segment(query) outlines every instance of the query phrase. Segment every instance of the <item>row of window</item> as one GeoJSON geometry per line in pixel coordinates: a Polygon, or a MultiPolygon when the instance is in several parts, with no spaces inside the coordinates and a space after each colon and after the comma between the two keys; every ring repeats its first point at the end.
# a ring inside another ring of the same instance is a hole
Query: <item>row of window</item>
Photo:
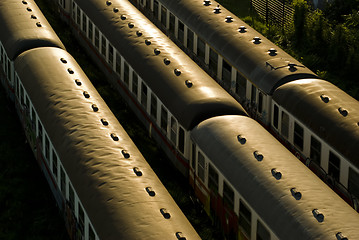
{"type": "Polygon", "coordinates": [[[3,46],[1,42],[0,43],[0,63],[6,76],[9,81],[11,81],[11,62],[7,55],[3,46]]]}
{"type": "Polygon", "coordinates": [[[247,99],[251,101],[252,106],[255,106],[258,113],[262,114],[264,107],[264,94],[246,79],[243,74],[233,67],[224,57],[219,54],[180,20],[169,11],[160,3],[156,0],[150,1],[143,1],[141,3],[142,7],[152,12],[154,17],[170,35],[175,37],[180,43],[183,46],[191,52],[191,55],[195,55],[198,60],[208,68],[210,73],[216,77],[223,85],[228,90],[236,95],[242,103],[247,99]],[[150,6],[152,2],[154,6],[150,6]]]}
{"type": "MultiPolygon", "coordinates": [[[[192,158],[191,167],[205,186],[207,182],[207,188],[212,192],[220,195],[220,189],[222,189],[223,203],[225,207],[231,211],[236,211],[235,200],[235,193],[232,186],[222,177],[220,178],[219,172],[209,161],[201,151],[196,149],[196,145],[192,143],[192,158]],[[220,188],[220,184],[222,184],[222,188],[220,188]]],[[[241,231],[244,235],[245,234],[250,240],[251,236],[252,227],[256,227],[256,239],[260,239],[267,240],[271,239],[270,233],[267,229],[259,219],[257,219],[257,224],[255,224],[255,219],[251,219],[254,215],[248,205],[244,202],[240,196],[239,197],[238,223],[241,231]]]]}
{"type": "Polygon", "coordinates": [[[50,170],[50,174],[56,182],[58,188],[61,192],[63,196],[68,202],[70,207],[73,211],[78,222],[79,228],[85,239],[94,240],[97,238],[87,216],[84,211],[79,199],[73,188],[73,187],[55,150],[49,139],[48,135],[46,131],[31,102],[18,76],[16,74],[15,89],[15,93],[23,110],[26,112],[28,120],[31,121],[32,130],[35,134],[38,141],[38,146],[41,148],[36,151],[41,151],[43,155],[47,165],[50,170]]]}
{"type": "Polygon", "coordinates": [[[130,65],[111,44],[107,39],[79,7],[76,3],[73,3],[72,17],[84,34],[92,43],[103,56],[112,69],[118,74],[125,85],[156,123],[178,149],[184,154],[185,152],[185,132],[173,115],[171,114],[154,93],[139,76],[130,65]]]}
{"type": "Polygon", "coordinates": [[[341,157],[326,145],[321,142],[319,137],[309,133],[309,130],[305,129],[302,124],[295,120],[286,112],[282,109],[279,109],[278,105],[274,103],[273,106],[273,116],[272,125],[280,134],[282,136],[294,145],[298,152],[310,157],[310,160],[314,162],[319,166],[328,171],[325,171],[337,181],[341,183],[348,188],[349,192],[355,195],[359,200],[359,173],[354,170],[354,167],[349,166],[349,172],[345,169],[340,169],[347,166],[342,165],[345,161],[344,157],[341,162],[341,157]],[[307,138],[306,133],[311,136],[307,138]]]}

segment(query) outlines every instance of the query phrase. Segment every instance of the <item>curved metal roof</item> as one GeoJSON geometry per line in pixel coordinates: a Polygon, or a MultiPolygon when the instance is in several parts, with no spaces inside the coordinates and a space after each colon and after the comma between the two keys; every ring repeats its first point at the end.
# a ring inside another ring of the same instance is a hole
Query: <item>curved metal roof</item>
{"type": "Polygon", "coordinates": [[[81,201],[100,239],[176,239],[176,232],[182,232],[187,239],[200,239],[195,231],[129,137],[74,59],[65,51],[58,48],[39,48],[23,53],[16,59],[15,68],[44,126],[81,201]],[[170,219],[165,219],[160,211],[164,207],[171,215],[170,219]],[[146,187],[151,187],[155,192],[155,196],[151,197],[146,191],[146,187]],[[134,171],[135,166],[142,172],[142,176],[137,176],[134,171]],[[100,122],[103,117],[109,122],[107,127],[100,122]],[[122,153],[123,149],[129,153],[130,157],[126,158],[122,153]],[[118,141],[113,140],[111,133],[118,135],[118,141]],[[97,104],[98,112],[93,111],[92,104],[97,104]],[[79,87],[75,82],[76,78],[82,83],[79,87]],[[84,97],[84,90],[89,94],[89,98],[84,97]],[[67,61],[63,64],[62,59],[67,61]]]}
{"type": "Polygon", "coordinates": [[[336,234],[340,232],[349,239],[359,239],[359,215],[355,211],[303,164],[296,158],[259,124],[252,119],[242,116],[221,116],[206,120],[192,130],[192,137],[200,149],[204,151],[213,163],[250,206],[270,228],[279,239],[337,239],[336,234]],[[312,212],[315,208],[324,215],[324,221],[320,222],[315,218],[312,212]],[[293,187],[301,193],[301,200],[296,200],[290,192],[293,187]],[[271,173],[274,168],[283,175],[278,181],[271,173]],[[262,161],[258,161],[253,154],[257,150],[263,157],[262,161]],[[238,134],[246,138],[245,144],[241,144],[237,139],[238,134]]]}
{"type": "Polygon", "coordinates": [[[166,106],[169,110],[178,120],[184,128],[190,129],[206,118],[217,115],[236,114],[246,114],[245,110],[224,90],[214,81],[169,39],[159,30],[128,1],[114,0],[110,6],[106,5],[106,0],[77,0],[75,1],[126,60],[166,106]],[[190,80],[194,86],[188,88],[185,83],[186,80],[190,80]],[[171,61],[168,66],[164,62],[165,57],[171,61]],[[181,73],[178,77],[175,73],[175,69],[179,69],[181,73]],[[157,56],[155,53],[155,49],[161,50],[157,56]],[[145,40],[151,41],[150,45],[145,44],[145,40]],[[141,31],[142,35],[138,36],[136,31],[141,31]],[[119,10],[116,14],[113,10],[115,8],[119,10]],[[131,29],[129,26],[130,22],[134,25],[131,29]],[[121,15],[127,16],[123,21],[121,15]]]}
{"type": "Polygon", "coordinates": [[[273,99],[280,105],[322,139],[344,156],[359,169],[359,158],[357,153],[357,149],[359,145],[359,102],[334,85],[324,80],[311,79],[294,81],[283,85],[276,90],[273,95],[273,99]],[[347,116],[343,116],[344,110],[347,111],[347,116]],[[325,97],[328,97],[328,103],[325,102],[325,97]],[[343,115],[339,110],[343,111],[343,115]]]}
{"type": "Polygon", "coordinates": [[[0,39],[10,60],[14,60],[19,54],[27,50],[39,47],[43,47],[47,46],[65,49],[64,46],[36,4],[33,0],[26,0],[22,1],[18,0],[19,1],[0,1],[0,39]]]}
{"type": "Polygon", "coordinates": [[[160,2],[201,38],[207,42],[212,48],[227,59],[229,63],[242,73],[248,79],[265,93],[271,95],[276,88],[285,83],[296,79],[311,78],[316,78],[315,74],[266,38],[226,9],[220,6],[220,13],[216,14],[213,9],[219,5],[216,1],[211,0],[211,5],[205,6],[202,0],[157,0],[160,2]],[[278,51],[274,54],[268,54],[271,47],[278,51]],[[246,31],[242,33],[237,30],[243,25],[246,31]],[[256,36],[262,40],[257,44],[253,41],[256,36]],[[227,16],[232,16],[232,22],[225,22],[227,16]],[[293,68],[287,64],[294,64],[293,68]]]}

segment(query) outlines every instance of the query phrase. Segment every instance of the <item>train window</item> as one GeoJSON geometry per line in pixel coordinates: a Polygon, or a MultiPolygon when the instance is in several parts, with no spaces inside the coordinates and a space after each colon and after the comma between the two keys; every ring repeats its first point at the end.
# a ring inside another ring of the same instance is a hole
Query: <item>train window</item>
{"type": "Polygon", "coordinates": [[[76,18],[76,8],[77,6],[75,2],[73,2],[73,8],[72,6],[73,11],[72,12],[72,17],[74,21],[76,18]]]}
{"type": "Polygon", "coordinates": [[[234,192],[232,188],[224,181],[223,184],[223,200],[227,207],[232,210],[234,209],[234,192]]]}
{"type": "Polygon", "coordinates": [[[198,58],[204,62],[205,62],[205,42],[199,37],[198,36],[197,45],[197,54],[198,58]]]}
{"type": "Polygon", "coordinates": [[[55,154],[54,150],[52,150],[52,160],[53,162],[52,167],[52,171],[55,177],[55,179],[57,179],[57,175],[58,163],[58,159],[56,153],[55,154]]]}
{"type": "Polygon", "coordinates": [[[177,124],[176,120],[172,117],[171,118],[171,140],[174,144],[176,147],[177,139],[177,124]]]}
{"type": "Polygon", "coordinates": [[[240,228],[245,235],[249,238],[250,238],[251,234],[251,212],[249,208],[240,200],[239,215],[239,220],[238,220],[240,228]]]}
{"type": "Polygon", "coordinates": [[[270,240],[270,234],[268,230],[263,225],[258,219],[257,221],[257,225],[256,236],[256,240],[270,240]]]}
{"type": "Polygon", "coordinates": [[[161,22],[162,24],[166,29],[167,25],[166,27],[167,23],[167,10],[162,4],[161,9],[161,22]]]}
{"type": "Polygon", "coordinates": [[[279,109],[277,105],[275,104],[274,103],[273,122],[273,126],[277,129],[278,129],[279,115],[279,109]]]}
{"type": "Polygon", "coordinates": [[[223,58],[222,71],[222,80],[224,85],[226,89],[230,89],[231,87],[231,76],[232,66],[224,59],[223,58]]]}
{"type": "Polygon", "coordinates": [[[216,76],[217,76],[218,59],[218,54],[211,48],[210,47],[209,62],[209,67],[212,73],[216,76]]]}
{"type": "Polygon", "coordinates": [[[136,97],[138,94],[138,76],[133,70],[132,81],[132,91],[136,97]]]}
{"type": "Polygon", "coordinates": [[[146,2],[145,6],[147,9],[151,9],[151,4],[150,0],[145,0],[146,2]]]}
{"type": "Polygon", "coordinates": [[[359,198],[359,173],[354,170],[350,167],[349,168],[348,186],[348,188],[349,192],[354,195],[358,200],[359,198]]]}
{"type": "Polygon", "coordinates": [[[329,157],[328,174],[331,176],[338,182],[339,182],[340,168],[340,158],[336,155],[330,151],[329,152],[329,157]]]}
{"type": "Polygon", "coordinates": [[[38,123],[38,134],[39,144],[41,147],[42,149],[43,135],[42,137],[43,128],[41,123],[40,122],[39,120],[38,123]]]}
{"type": "Polygon", "coordinates": [[[179,127],[179,140],[178,147],[180,151],[180,152],[184,153],[185,137],[185,133],[183,129],[181,128],[183,127],[179,127]]]}
{"type": "Polygon", "coordinates": [[[192,155],[191,153],[192,157],[192,165],[191,165],[193,169],[195,169],[195,165],[196,155],[196,146],[193,142],[192,144],[192,155]]]}
{"type": "Polygon", "coordinates": [[[202,181],[203,182],[204,182],[205,172],[205,159],[203,155],[199,152],[198,151],[198,155],[197,160],[198,158],[197,165],[197,174],[202,181]]]}
{"type": "Polygon", "coordinates": [[[256,101],[256,88],[252,83],[251,92],[251,102],[253,105],[256,101]]]}
{"type": "Polygon", "coordinates": [[[83,12],[82,14],[82,27],[83,33],[84,31],[87,35],[87,18],[85,14],[83,12]]]}
{"type": "Polygon", "coordinates": [[[95,234],[93,229],[92,226],[89,226],[89,240],[93,240],[97,239],[95,238],[95,234]]]}
{"type": "Polygon", "coordinates": [[[188,49],[193,52],[194,46],[194,35],[193,31],[188,28],[187,29],[187,49],[188,49]]]}
{"type": "Polygon", "coordinates": [[[147,112],[147,87],[144,82],[142,82],[141,89],[141,103],[146,110],[147,112]]]}
{"type": "Polygon", "coordinates": [[[109,43],[109,61],[108,59],[109,64],[111,67],[112,69],[113,67],[113,58],[114,50],[113,46],[109,43]]]}
{"type": "Polygon", "coordinates": [[[60,179],[61,187],[61,191],[64,197],[66,196],[66,178],[65,173],[62,167],[60,167],[60,179]]]}
{"type": "Polygon", "coordinates": [[[45,135],[45,150],[44,148],[45,152],[45,156],[47,161],[51,160],[50,159],[49,144],[49,140],[46,134],[45,135]]]}
{"type": "Polygon", "coordinates": [[[169,31],[173,34],[175,34],[175,17],[171,12],[170,14],[170,18],[169,27],[169,31]]]}
{"type": "Polygon", "coordinates": [[[259,91],[258,96],[258,112],[261,113],[262,113],[263,109],[263,93],[259,91]]]}
{"type": "Polygon", "coordinates": [[[99,48],[99,44],[100,34],[98,29],[95,25],[95,46],[98,50],[99,48]]]}
{"type": "Polygon", "coordinates": [[[81,205],[80,204],[79,202],[78,205],[78,218],[79,228],[83,236],[84,232],[84,211],[81,205]]]}
{"type": "Polygon", "coordinates": [[[304,132],[303,128],[297,123],[295,121],[294,126],[294,145],[299,148],[299,150],[303,151],[303,146],[304,132]]]}
{"type": "Polygon", "coordinates": [[[74,203],[75,199],[74,192],[73,188],[69,182],[69,200],[68,198],[70,207],[72,210],[75,210],[74,205],[75,207],[74,203]]]}
{"type": "Polygon", "coordinates": [[[102,36],[101,34],[101,43],[102,41],[101,47],[101,51],[102,55],[106,58],[106,39],[103,34],[102,36]]]}
{"type": "Polygon", "coordinates": [[[315,137],[311,136],[310,154],[310,159],[316,163],[320,166],[321,156],[321,144],[315,137]]]}
{"type": "Polygon", "coordinates": [[[117,51],[116,53],[116,71],[120,76],[121,74],[121,56],[117,51]]]}
{"type": "Polygon", "coordinates": [[[151,94],[151,106],[150,113],[152,117],[156,120],[157,118],[157,100],[156,96],[152,93],[151,94]]]}
{"type": "Polygon", "coordinates": [[[215,193],[219,192],[218,191],[218,176],[219,176],[217,171],[213,168],[211,164],[209,164],[209,168],[208,185],[209,189],[210,189],[215,193]]]}
{"type": "Polygon", "coordinates": [[[179,19],[178,22],[178,38],[179,40],[183,45],[184,41],[184,25],[179,19]]]}
{"type": "Polygon", "coordinates": [[[88,29],[89,28],[88,33],[88,37],[92,43],[93,41],[93,24],[89,19],[89,25],[88,29]]]}
{"type": "Polygon", "coordinates": [[[247,81],[245,77],[239,72],[237,70],[236,79],[236,94],[243,100],[245,100],[246,96],[246,87],[247,81]]]}
{"type": "Polygon", "coordinates": [[[76,24],[77,23],[80,27],[81,19],[81,11],[79,7],[77,7],[76,24]]]}
{"type": "Polygon", "coordinates": [[[129,75],[130,77],[129,72],[129,65],[125,60],[124,63],[124,79],[123,79],[125,84],[128,86],[129,86],[129,75]]]}
{"type": "Polygon", "coordinates": [[[24,99],[23,98],[24,90],[21,84],[20,86],[19,97],[21,105],[24,105],[24,99]]]}
{"type": "Polygon", "coordinates": [[[283,111],[282,110],[281,128],[281,132],[282,136],[285,136],[283,137],[288,138],[289,128],[289,115],[287,114],[283,111]]]}
{"type": "Polygon", "coordinates": [[[165,131],[163,132],[167,132],[167,127],[168,123],[167,118],[168,120],[168,113],[164,106],[161,106],[161,129],[165,131]]]}
{"type": "Polygon", "coordinates": [[[154,0],[153,11],[154,16],[157,21],[159,18],[159,4],[157,0],[154,0]]]}

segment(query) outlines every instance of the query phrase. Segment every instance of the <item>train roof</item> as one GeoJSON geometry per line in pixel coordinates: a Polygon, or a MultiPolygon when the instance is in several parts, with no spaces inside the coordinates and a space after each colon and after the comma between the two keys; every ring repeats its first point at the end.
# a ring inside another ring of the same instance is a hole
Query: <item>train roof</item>
{"type": "Polygon", "coordinates": [[[44,47],[48,46],[66,49],[36,4],[33,0],[18,0],[16,1],[0,1],[0,39],[10,60],[14,60],[19,54],[27,50],[38,47],[44,47]]]}
{"type": "Polygon", "coordinates": [[[313,72],[285,52],[232,13],[220,5],[220,13],[214,13],[214,9],[220,4],[215,1],[211,0],[209,6],[206,6],[202,0],[180,0],[176,1],[170,0],[158,0],[202,39],[206,41],[217,52],[228,60],[230,64],[238,70],[248,79],[266,94],[271,94],[276,88],[284,83],[297,79],[308,78],[315,78],[316,76],[313,72]],[[233,17],[230,22],[225,22],[227,16],[233,17]],[[246,27],[243,32],[238,31],[241,26],[246,27]],[[259,42],[253,40],[257,37],[261,38],[259,42]],[[269,53],[272,48],[277,51],[274,53],[269,53]]]}
{"type": "Polygon", "coordinates": [[[15,66],[18,74],[35,108],[80,199],[100,239],[176,239],[176,233],[181,232],[188,239],[200,239],[197,234],[122,127],[76,62],[67,52],[57,48],[38,48],[23,53],[16,59],[15,66]],[[167,220],[161,212],[162,207],[171,215],[167,220]],[[152,196],[145,189],[151,186],[156,196],[152,196]],[[134,171],[136,166],[143,176],[137,176],[134,171]],[[112,132],[118,136],[118,142],[111,136],[112,132]],[[108,126],[101,123],[101,119],[106,119],[108,126]],[[97,105],[98,111],[93,110],[93,103],[97,105]],[[75,79],[81,82],[80,87],[75,83],[75,79]],[[90,97],[86,99],[84,91],[88,93],[90,97]],[[127,152],[129,156],[124,155],[123,151],[127,152]]]}
{"type": "Polygon", "coordinates": [[[206,118],[217,115],[236,114],[246,114],[245,110],[224,90],[214,81],[154,25],[128,1],[113,0],[111,5],[107,5],[105,0],[77,0],[75,1],[107,38],[152,90],[162,102],[164,102],[169,111],[175,116],[184,128],[190,129],[206,118]],[[180,74],[176,76],[175,69],[180,69],[180,74]],[[169,59],[170,63],[166,65],[163,59],[169,59]],[[145,44],[145,40],[150,41],[150,45],[145,44]],[[118,9],[116,14],[113,9],[118,9]],[[136,34],[139,30],[142,34],[136,34]],[[186,85],[186,81],[192,82],[186,85]],[[156,48],[160,51],[155,53],[156,48]]]}
{"type": "Polygon", "coordinates": [[[221,116],[206,120],[192,130],[192,137],[200,149],[204,151],[213,163],[244,199],[276,235],[280,239],[336,239],[336,234],[340,232],[349,239],[359,239],[359,233],[358,227],[359,221],[359,216],[356,212],[285,148],[272,136],[254,120],[243,116],[221,116]],[[312,212],[315,208],[324,215],[324,222],[319,222],[312,212]],[[291,194],[292,187],[301,193],[301,200],[296,200],[291,194]],[[280,172],[282,177],[278,181],[272,174],[272,168],[280,172]],[[238,134],[247,141],[243,145],[237,140],[238,134]],[[260,162],[256,156],[264,156],[260,162]]]}
{"type": "Polygon", "coordinates": [[[297,119],[322,139],[330,145],[335,147],[341,154],[350,160],[352,164],[359,168],[359,159],[357,153],[357,149],[359,145],[359,102],[337,87],[329,82],[323,80],[313,79],[307,79],[305,80],[299,80],[288,83],[280,87],[274,92],[273,97],[274,101],[284,108],[297,119]]]}

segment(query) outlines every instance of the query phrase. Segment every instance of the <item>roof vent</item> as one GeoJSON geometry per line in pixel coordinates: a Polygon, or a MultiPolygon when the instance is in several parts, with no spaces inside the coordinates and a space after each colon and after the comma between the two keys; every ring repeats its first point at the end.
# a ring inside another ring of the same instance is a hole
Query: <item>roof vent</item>
{"type": "Polygon", "coordinates": [[[290,72],[291,71],[295,71],[296,69],[297,64],[289,62],[288,64],[290,72]]]}
{"type": "Polygon", "coordinates": [[[61,58],[60,61],[65,64],[67,63],[67,60],[63,58],[61,58]]]}
{"type": "Polygon", "coordinates": [[[36,19],[38,18],[34,15],[31,15],[31,19],[36,19]]]}
{"type": "Polygon", "coordinates": [[[328,103],[330,100],[331,99],[327,96],[323,94],[320,96],[320,97],[323,102],[328,103]]]}
{"type": "Polygon", "coordinates": [[[324,215],[321,213],[320,213],[318,209],[314,209],[312,212],[314,217],[316,218],[318,222],[323,222],[324,220],[324,215]]]}
{"type": "Polygon", "coordinates": [[[162,52],[160,50],[156,48],[157,49],[154,49],[155,56],[156,55],[158,55],[162,52]]]}
{"type": "Polygon", "coordinates": [[[269,55],[272,56],[276,56],[277,54],[277,50],[274,48],[270,48],[268,51],[269,55]]]}
{"type": "Polygon", "coordinates": [[[186,80],[185,83],[188,88],[190,88],[194,85],[193,84],[190,80],[186,80]]]}
{"type": "Polygon", "coordinates": [[[128,23],[129,28],[133,28],[134,27],[134,23],[128,23]]]}
{"type": "Polygon", "coordinates": [[[37,22],[36,25],[38,27],[42,27],[41,23],[39,22],[37,22]]]}
{"type": "Polygon", "coordinates": [[[80,80],[79,79],[75,79],[75,83],[79,86],[83,85],[82,84],[80,80]]]}
{"type": "Polygon", "coordinates": [[[165,64],[168,65],[172,62],[167,58],[165,58],[164,61],[165,64]]]}
{"type": "Polygon", "coordinates": [[[29,7],[27,7],[27,11],[31,12],[33,10],[29,7]]]}
{"type": "Polygon", "coordinates": [[[246,142],[246,138],[244,136],[239,135],[238,134],[237,139],[243,146],[246,142]]]}
{"type": "Polygon", "coordinates": [[[102,118],[101,121],[104,126],[108,126],[109,123],[108,122],[105,118],[102,118]]]}
{"type": "Polygon", "coordinates": [[[300,200],[302,196],[302,195],[298,190],[297,192],[296,188],[291,188],[291,192],[293,197],[297,200],[300,200]]]}
{"type": "Polygon", "coordinates": [[[165,219],[170,219],[171,215],[170,214],[165,208],[161,208],[160,211],[162,215],[163,215],[165,219]]]}
{"type": "Polygon", "coordinates": [[[134,173],[138,176],[142,176],[143,175],[139,168],[138,167],[134,167],[133,169],[134,173]]]}
{"type": "Polygon", "coordinates": [[[186,240],[186,236],[185,238],[182,232],[176,232],[176,236],[178,240],[186,240]]]}
{"type": "Polygon", "coordinates": [[[27,3],[27,1],[23,0],[22,3],[26,5],[27,3]]]}
{"type": "Polygon", "coordinates": [[[210,6],[211,5],[211,1],[209,0],[204,0],[203,3],[204,6],[210,6]]]}
{"type": "Polygon", "coordinates": [[[90,96],[88,92],[86,91],[84,91],[83,94],[85,97],[86,98],[90,98],[90,96]]]}
{"type": "Polygon", "coordinates": [[[130,154],[125,150],[122,150],[121,152],[125,159],[126,157],[126,159],[130,158],[130,154]]]}
{"type": "Polygon", "coordinates": [[[238,32],[243,33],[245,33],[247,31],[245,26],[240,26],[238,30],[238,32]]]}
{"type": "Polygon", "coordinates": [[[146,39],[145,42],[146,45],[151,45],[151,41],[146,39]]]}
{"type": "Polygon", "coordinates": [[[151,187],[147,187],[145,188],[147,192],[149,195],[149,196],[154,197],[155,195],[155,193],[151,187]]]}
{"type": "Polygon", "coordinates": [[[121,17],[121,20],[125,20],[127,18],[126,15],[121,15],[120,19],[121,17]]]}
{"type": "Polygon", "coordinates": [[[119,9],[117,8],[113,8],[113,12],[117,13],[118,11],[119,13],[119,9]]]}
{"type": "Polygon", "coordinates": [[[348,238],[343,235],[342,232],[338,232],[336,235],[337,240],[348,240],[348,238]]]}
{"type": "Polygon", "coordinates": [[[253,152],[255,158],[259,161],[262,161],[264,157],[260,152],[256,151],[254,151],[254,154],[253,152]]]}
{"type": "Polygon", "coordinates": [[[339,113],[345,117],[348,115],[348,111],[345,109],[341,107],[339,109],[338,107],[338,111],[341,112],[339,113]]]}
{"type": "Polygon", "coordinates": [[[110,1],[106,1],[106,5],[109,6],[113,3],[110,1]]]}
{"type": "Polygon", "coordinates": [[[225,22],[229,23],[233,22],[233,17],[229,16],[228,15],[225,19],[225,22]]]}
{"type": "Polygon", "coordinates": [[[261,38],[257,37],[254,37],[252,42],[255,44],[260,44],[261,42],[261,38]]]}
{"type": "Polygon", "coordinates": [[[74,74],[74,71],[70,68],[67,69],[67,70],[70,74],[74,74]]]}
{"type": "Polygon", "coordinates": [[[357,124],[359,127],[359,122],[357,124]]]}
{"type": "Polygon", "coordinates": [[[213,12],[216,14],[222,13],[221,12],[221,10],[220,5],[216,5],[218,6],[214,8],[213,12]]]}
{"type": "Polygon", "coordinates": [[[271,171],[272,175],[278,180],[280,180],[282,176],[281,172],[277,171],[274,167],[271,171]]]}
{"type": "Polygon", "coordinates": [[[92,104],[92,108],[94,112],[97,112],[99,109],[96,104],[92,104]]]}
{"type": "Polygon", "coordinates": [[[174,68],[174,72],[176,76],[180,76],[181,75],[181,71],[180,70],[176,68],[175,70],[174,68]]]}
{"type": "Polygon", "coordinates": [[[118,141],[119,140],[118,136],[114,133],[111,133],[111,137],[114,141],[118,141]]]}
{"type": "Polygon", "coordinates": [[[142,32],[140,31],[136,31],[136,35],[140,37],[141,35],[142,37],[142,32]]]}

